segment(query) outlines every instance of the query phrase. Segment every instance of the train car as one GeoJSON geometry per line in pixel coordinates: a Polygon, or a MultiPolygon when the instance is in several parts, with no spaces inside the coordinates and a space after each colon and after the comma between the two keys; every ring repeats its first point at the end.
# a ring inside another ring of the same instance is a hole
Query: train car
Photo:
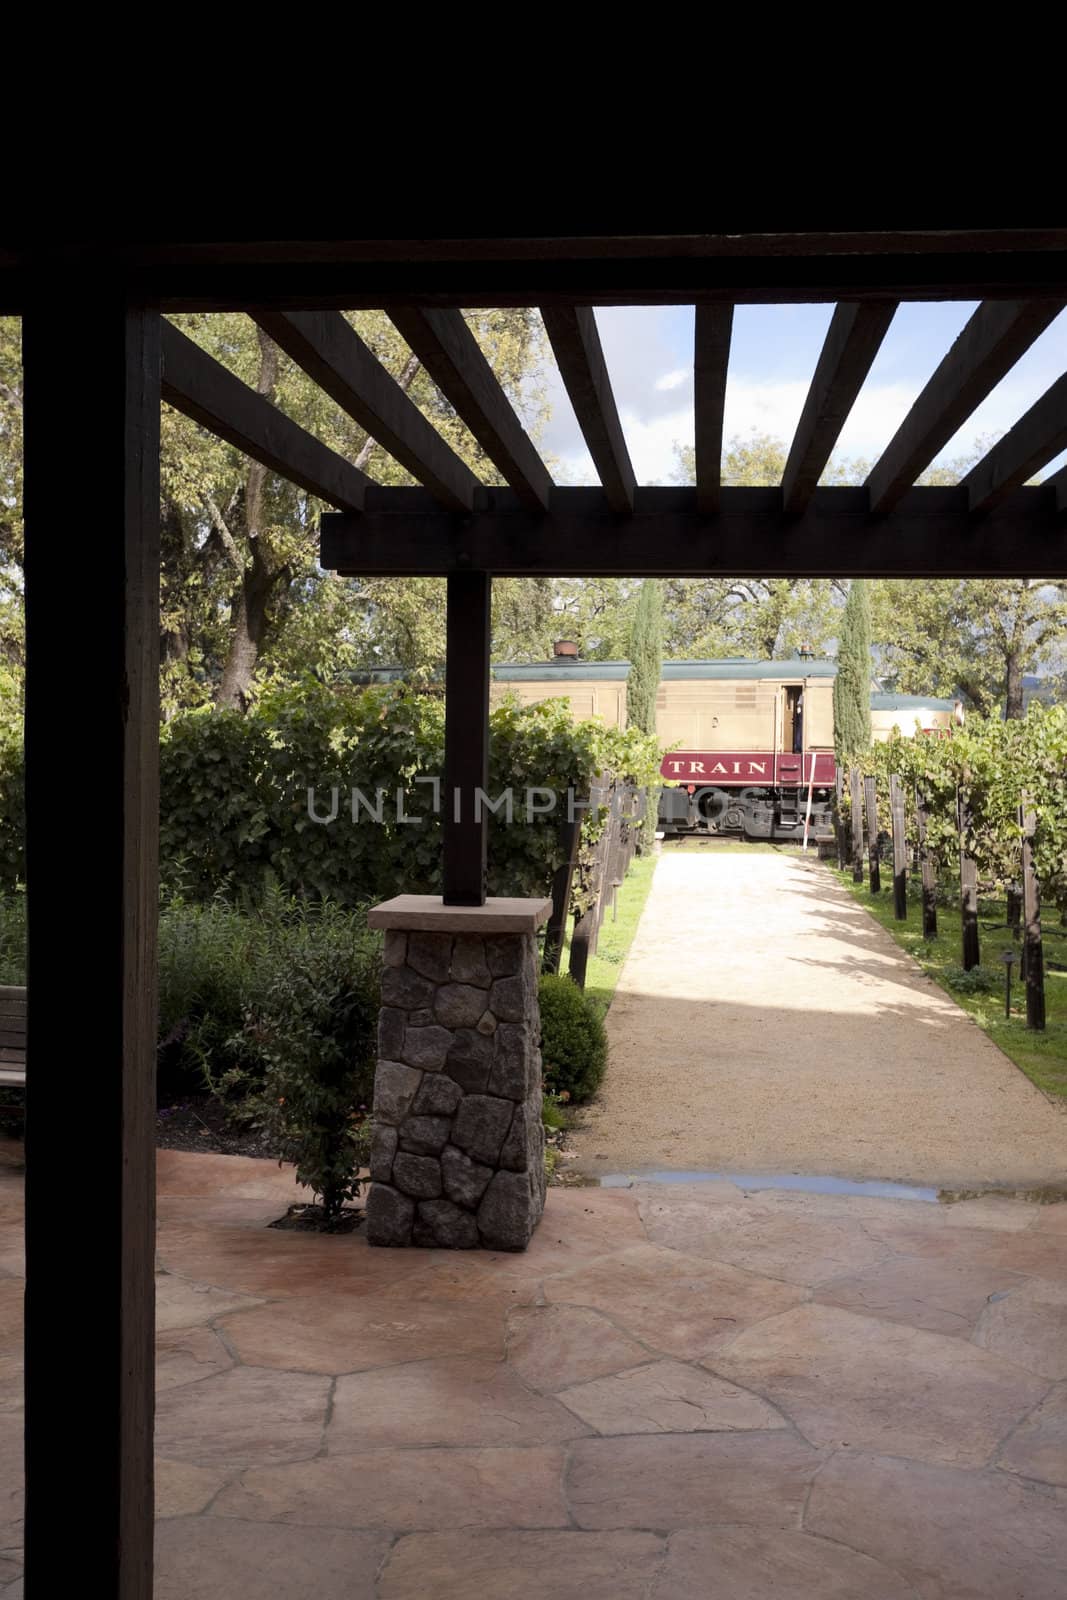
{"type": "MultiPolygon", "coordinates": [[[[664,662],[657,700],[657,737],[667,749],[661,764],[660,827],[667,836],[718,834],[754,839],[789,840],[807,835],[817,842],[833,838],[832,805],[836,773],[833,744],[833,685],[837,663],[803,655],[790,660],[770,661],[740,658],[664,662]]],[[[525,704],[551,698],[566,698],[576,719],[598,718],[611,726],[625,726],[628,662],[580,661],[573,646],[561,641],[551,662],[494,666],[491,696],[494,704],[510,694],[525,704]]],[[[895,725],[904,734],[946,732],[959,718],[958,703],[937,698],[886,695],[872,682],[872,726],[875,738],[887,739],[895,725]]]]}

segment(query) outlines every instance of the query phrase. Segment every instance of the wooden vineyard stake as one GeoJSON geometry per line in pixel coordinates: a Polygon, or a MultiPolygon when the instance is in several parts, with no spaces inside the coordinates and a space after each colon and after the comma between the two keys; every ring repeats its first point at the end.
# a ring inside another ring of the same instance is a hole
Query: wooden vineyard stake
{"type": "Polygon", "coordinates": [[[922,932],[924,938],[936,937],[938,931],[936,897],[936,867],[927,843],[928,808],[925,793],[916,788],[916,813],[922,888],[922,932]]]}
{"type": "Polygon", "coordinates": [[[1013,941],[1018,942],[1021,934],[1022,902],[1022,891],[1019,884],[1010,884],[1007,889],[1007,926],[1011,933],[1013,941]]]}
{"type": "Polygon", "coordinates": [[[851,767],[849,775],[851,820],[853,883],[862,884],[863,878],[862,804],[861,793],[861,778],[857,768],[851,767]]]}
{"type": "MultiPolygon", "coordinates": [[[[579,987],[584,989],[589,955],[595,952],[600,916],[600,905],[604,862],[603,845],[607,828],[605,827],[594,853],[590,869],[590,883],[586,886],[590,891],[590,898],[585,910],[576,914],[572,932],[569,961],[569,974],[579,987]]],[[[590,809],[595,810],[610,802],[611,785],[602,778],[590,788],[590,809]]]]}
{"type": "Polygon", "coordinates": [[[1022,853],[1024,947],[1027,1023],[1028,1028],[1044,1030],[1046,1025],[1043,953],[1040,917],[1040,900],[1038,884],[1032,858],[1032,841],[1036,824],[1035,812],[1025,802],[1020,809],[1020,824],[1023,830],[1022,853]]]}
{"type": "Polygon", "coordinates": [[[869,881],[871,894],[879,894],[881,889],[878,850],[877,789],[875,777],[863,777],[865,798],[869,867],[869,881]]]}
{"type": "Polygon", "coordinates": [[[962,947],[962,965],[966,972],[980,965],[980,948],[978,922],[978,887],[977,864],[975,858],[966,853],[965,842],[970,826],[970,810],[965,790],[957,789],[957,809],[960,840],[960,879],[962,947]]]}
{"type": "Polygon", "coordinates": [[[907,917],[907,848],[906,844],[904,794],[899,778],[892,774],[889,781],[892,826],[894,915],[896,920],[905,921],[907,917]]]}
{"type": "Polygon", "coordinates": [[[573,876],[577,860],[581,828],[580,814],[572,821],[564,821],[560,828],[561,863],[554,875],[552,885],[552,910],[546,932],[542,961],[542,971],[558,975],[571,894],[573,876]]]}
{"type": "Polygon", "coordinates": [[[608,808],[608,816],[597,846],[597,887],[596,918],[591,938],[590,951],[595,955],[598,947],[599,933],[605,919],[609,903],[613,895],[612,876],[612,865],[619,825],[616,800],[617,786],[612,779],[608,784],[603,802],[608,808]]]}

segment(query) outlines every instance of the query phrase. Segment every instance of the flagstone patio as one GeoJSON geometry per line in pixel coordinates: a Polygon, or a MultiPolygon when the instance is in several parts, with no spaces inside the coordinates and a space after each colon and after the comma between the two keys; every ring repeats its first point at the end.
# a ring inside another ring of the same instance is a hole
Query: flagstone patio
{"type": "MultiPolygon", "coordinates": [[[[1024,1600],[1059,1600],[1067,1570],[1067,1208],[985,1198],[956,1205],[739,1189],[725,1182],[550,1191],[545,1218],[526,1253],[371,1250],[361,1236],[317,1237],[264,1229],[296,1195],[290,1176],[266,1161],[160,1153],[157,1597],[166,1600],[558,1600],[683,1600],[715,1593],[737,1600],[1024,1600]]],[[[19,1596],[21,1172],[9,1154],[0,1186],[0,1593],[19,1596]]]]}

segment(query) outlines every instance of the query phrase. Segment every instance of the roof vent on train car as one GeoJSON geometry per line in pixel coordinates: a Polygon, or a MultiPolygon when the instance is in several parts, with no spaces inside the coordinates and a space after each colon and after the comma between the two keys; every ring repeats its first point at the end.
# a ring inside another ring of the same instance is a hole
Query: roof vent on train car
{"type": "Polygon", "coordinates": [[[579,654],[578,644],[572,640],[561,639],[554,642],[553,647],[553,654],[556,659],[576,659],[579,654]]]}

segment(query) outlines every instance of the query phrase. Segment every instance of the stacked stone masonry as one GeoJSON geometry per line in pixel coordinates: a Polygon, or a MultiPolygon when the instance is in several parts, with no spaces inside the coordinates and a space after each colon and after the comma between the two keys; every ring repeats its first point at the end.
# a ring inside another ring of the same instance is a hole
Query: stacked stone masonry
{"type": "Polygon", "coordinates": [[[541,1215],[545,1199],[544,1138],[541,1116],[541,1073],[537,939],[534,933],[405,932],[386,931],[374,1112],[375,1125],[367,1215],[368,1241],[374,1245],[521,1250],[526,1246],[541,1215]]]}

